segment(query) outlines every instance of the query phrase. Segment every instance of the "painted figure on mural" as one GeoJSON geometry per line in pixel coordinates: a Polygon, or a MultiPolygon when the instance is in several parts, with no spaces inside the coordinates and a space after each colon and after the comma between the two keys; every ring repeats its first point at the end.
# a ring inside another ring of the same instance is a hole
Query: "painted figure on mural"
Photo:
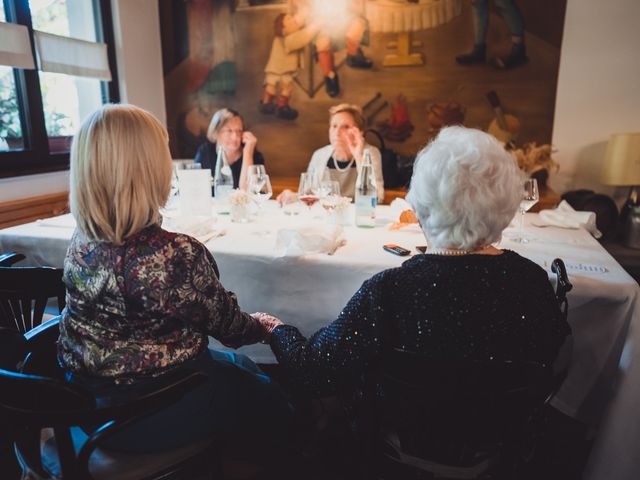
{"type": "MultiPolygon", "coordinates": [[[[522,65],[528,61],[524,40],[524,22],[522,14],[514,0],[494,0],[495,5],[499,8],[511,34],[512,46],[509,54],[495,59],[495,64],[498,68],[507,69],[522,65]]],[[[459,65],[470,65],[476,63],[484,63],[486,59],[486,37],[489,19],[489,9],[488,0],[471,0],[474,32],[474,47],[470,52],[459,55],[455,58],[459,65]]]]}
{"type": "Polygon", "coordinates": [[[276,117],[288,120],[294,120],[298,115],[298,111],[291,107],[289,103],[293,89],[294,78],[300,69],[300,52],[313,38],[319,32],[320,26],[318,22],[305,26],[301,25],[292,14],[281,13],[274,19],[274,37],[268,61],[265,67],[265,76],[263,97],[259,104],[259,111],[264,114],[275,114],[276,117]]]}
{"type": "Polygon", "coordinates": [[[189,53],[189,68],[187,86],[187,90],[191,93],[198,91],[205,94],[230,93],[235,93],[237,86],[236,55],[235,28],[234,17],[236,6],[236,0],[185,0],[187,7],[188,41],[189,53]]]}
{"type": "Polygon", "coordinates": [[[372,60],[364,55],[361,45],[368,24],[364,16],[365,0],[290,0],[290,12],[299,24],[304,25],[320,22],[323,26],[314,40],[318,62],[324,76],[325,85],[327,94],[332,97],[338,96],[340,92],[340,86],[334,56],[334,49],[346,48],[347,53],[346,64],[353,68],[367,69],[372,67],[372,60]]]}

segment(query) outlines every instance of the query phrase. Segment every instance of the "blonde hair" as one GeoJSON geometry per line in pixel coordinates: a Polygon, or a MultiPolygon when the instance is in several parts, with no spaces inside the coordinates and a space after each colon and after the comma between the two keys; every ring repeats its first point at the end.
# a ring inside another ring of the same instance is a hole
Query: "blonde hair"
{"type": "Polygon", "coordinates": [[[159,209],[165,204],[169,194],[172,171],[172,162],[168,146],[168,137],[165,129],[152,114],[132,105],[118,105],[110,104],[102,107],[90,115],[82,124],[72,143],[70,157],[70,207],[80,230],[88,239],[108,242],[121,246],[127,237],[160,220],[159,209]]]}
{"type": "Polygon", "coordinates": [[[353,104],[343,103],[338,105],[334,106],[329,109],[330,119],[337,114],[342,113],[346,113],[350,114],[359,130],[364,131],[366,123],[363,113],[362,109],[358,106],[353,104]]]}
{"type": "Polygon", "coordinates": [[[214,113],[209,125],[206,136],[209,141],[213,142],[217,142],[217,137],[220,131],[228,122],[234,118],[240,118],[244,129],[244,120],[242,116],[236,111],[228,108],[222,108],[214,113]]]}

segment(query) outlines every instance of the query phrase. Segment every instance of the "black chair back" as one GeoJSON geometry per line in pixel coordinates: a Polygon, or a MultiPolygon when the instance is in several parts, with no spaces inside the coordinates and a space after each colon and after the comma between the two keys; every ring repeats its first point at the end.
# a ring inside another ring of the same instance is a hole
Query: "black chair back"
{"type": "MultiPolygon", "coordinates": [[[[568,361],[559,369],[556,361],[552,364],[490,360],[481,361],[436,359],[389,344],[384,350],[381,360],[366,382],[365,403],[361,432],[365,458],[364,477],[403,478],[409,473],[414,476],[427,473],[434,478],[481,478],[489,474],[494,478],[513,478],[518,468],[532,452],[544,408],[567,374],[568,361]],[[386,462],[374,462],[373,458],[384,458],[386,462]]],[[[572,288],[562,259],[554,259],[552,269],[557,275],[556,297],[565,320],[568,311],[567,294],[572,288]]],[[[570,348],[563,348],[565,358],[570,358],[570,348]]],[[[389,332],[384,338],[393,338],[389,332]]]]}
{"type": "Polygon", "coordinates": [[[25,334],[27,353],[21,373],[0,368],[0,421],[3,433],[12,440],[23,465],[36,474],[48,478],[53,473],[43,466],[52,464],[51,459],[43,457],[53,450],[56,457],[54,475],[60,474],[65,480],[91,479],[96,460],[91,458],[95,453],[109,465],[97,465],[117,473],[119,463],[123,465],[120,474],[130,478],[129,469],[142,473],[139,478],[162,478],[204,463],[208,470],[216,458],[209,449],[213,444],[212,440],[198,441],[193,445],[155,455],[145,454],[142,467],[134,454],[110,453],[100,449],[101,443],[130,424],[176,402],[186,393],[207,380],[204,373],[185,370],[162,376],[135,399],[98,397],[83,386],[66,380],[56,362],[55,341],[58,337],[60,316],[25,334]],[[88,439],[78,451],[72,438],[72,427],[92,428],[88,439]],[[41,445],[41,429],[51,429],[55,440],[41,445]]]}
{"type": "MultiPolygon", "coordinates": [[[[24,334],[41,323],[47,303],[50,298],[57,299],[59,314],[65,306],[65,289],[62,279],[63,270],[49,267],[24,267],[0,266],[0,326],[16,329],[24,334]]],[[[4,254],[5,261],[4,265],[15,263],[16,259],[24,256],[12,254],[4,254]]]]}

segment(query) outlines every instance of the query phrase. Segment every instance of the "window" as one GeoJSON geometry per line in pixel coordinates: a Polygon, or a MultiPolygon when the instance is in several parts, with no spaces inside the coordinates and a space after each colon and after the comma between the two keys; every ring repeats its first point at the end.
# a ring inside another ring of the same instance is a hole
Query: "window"
{"type": "Polygon", "coordinates": [[[0,0],[0,22],[22,25],[27,29],[32,51],[38,53],[38,70],[0,65],[0,177],[66,169],[71,138],[85,116],[104,103],[118,101],[117,83],[109,80],[116,77],[112,35],[110,2],[95,0],[0,0]]]}

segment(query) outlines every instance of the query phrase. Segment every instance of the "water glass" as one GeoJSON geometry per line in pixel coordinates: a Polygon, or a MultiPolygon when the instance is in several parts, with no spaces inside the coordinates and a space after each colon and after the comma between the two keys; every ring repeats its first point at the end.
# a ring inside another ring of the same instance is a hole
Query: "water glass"
{"type": "Polygon", "coordinates": [[[271,198],[273,193],[272,188],[270,181],[269,176],[265,174],[256,174],[251,177],[248,185],[249,193],[255,198],[259,205],[261,209],[267,201],[271,198]]]}
{"type": "Polygon", "coordinates": [[[523,196],[520,203],[519,209],[520,215],[518,233],[516,237],[511,240],[518,243],[528,243],[531,239],[524,235],[524,217],[525,213],[539,201],[539,192],[537,182],[537,180],[533,178],[529,178],[525,180],[523,191],[523,196]]]}

